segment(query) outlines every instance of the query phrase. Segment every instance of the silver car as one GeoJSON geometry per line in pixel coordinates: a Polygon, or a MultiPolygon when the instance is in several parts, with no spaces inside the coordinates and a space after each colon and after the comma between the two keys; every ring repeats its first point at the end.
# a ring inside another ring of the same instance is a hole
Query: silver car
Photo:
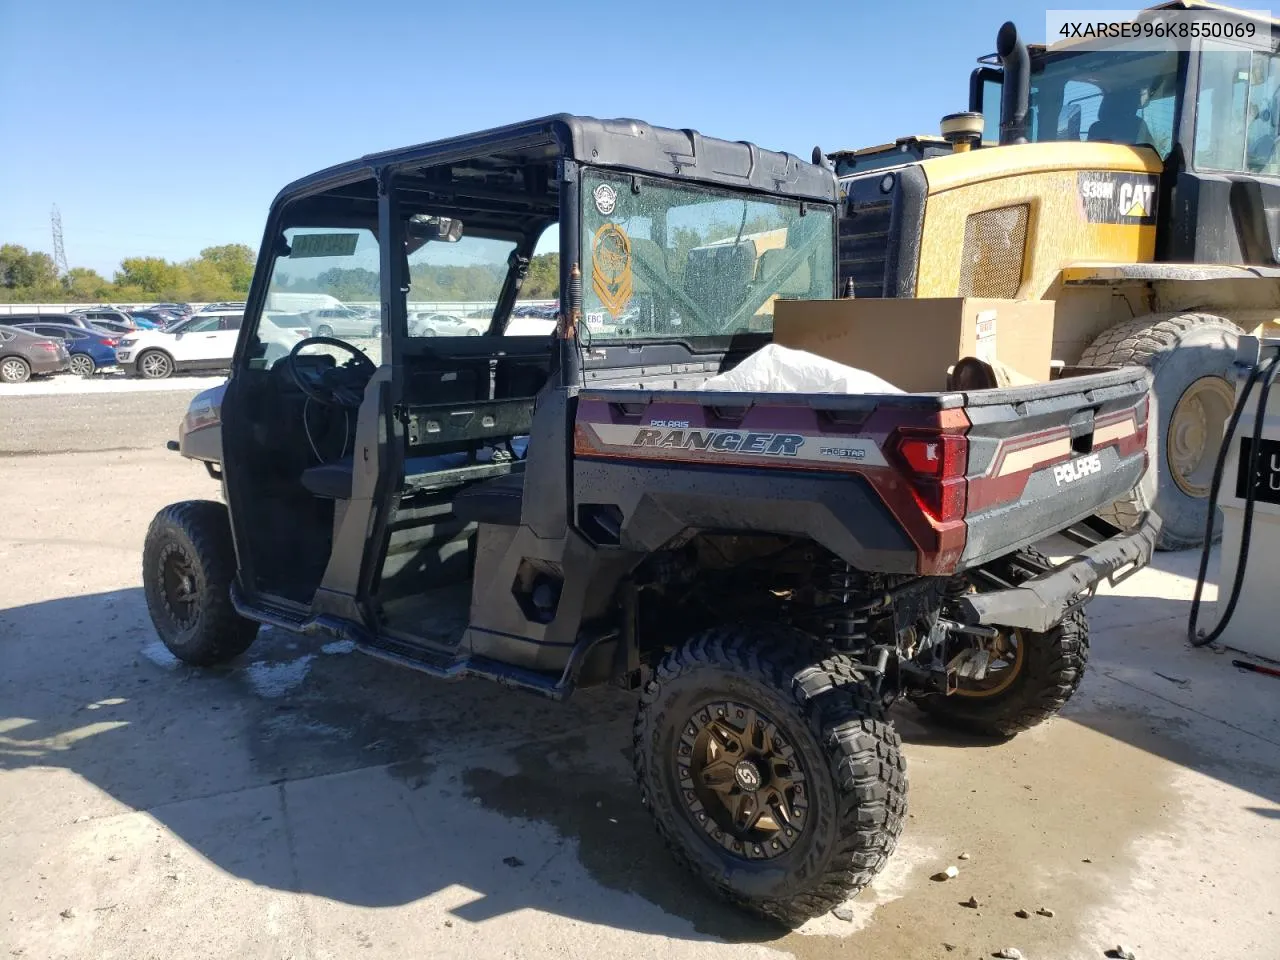
{"type": "Polygon", "coordinates": [[[375,318],[371,318],[367,314],[344,307],[314,309],[304,315],[313,336],[366,338],[367,337],[377,338],[381,336],[381,323],[375,318]]]}

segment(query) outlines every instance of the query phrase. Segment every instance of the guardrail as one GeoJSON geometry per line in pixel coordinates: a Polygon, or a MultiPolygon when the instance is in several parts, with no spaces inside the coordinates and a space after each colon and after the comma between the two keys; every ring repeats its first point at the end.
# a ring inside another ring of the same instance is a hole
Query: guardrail
{"type": "MultiPolygon", "coordinates": [[[[444,313],[461,317],[474,313],[486,313],[491,315],[496,305],[495,301],[436,302],[413,301],[407,304],[408,312],[444,313]]],[[[36,304],[0,303],[0,316],[16,314],[64,314],[74,310],[94,308],[119,309],[115,305],[108,303],[91,304],[85,303],[36,304]]],[[[520,300],[519,306],[551,307],[558,304],[557,299],[543,300],[520,300]]],[[[349,301],[346,306],[380,308],[379,302],[349,301]]],[[[155,304],[130,304],[129,309],[143,310],[155,304]]],[[[191,303],[192,308],[198,309],[205,304],[191,303]]]]}

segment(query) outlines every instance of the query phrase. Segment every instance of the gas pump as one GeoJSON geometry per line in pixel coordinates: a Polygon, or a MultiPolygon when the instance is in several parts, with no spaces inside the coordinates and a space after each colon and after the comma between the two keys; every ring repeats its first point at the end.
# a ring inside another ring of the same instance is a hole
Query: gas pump
{"type": "Polygon", "coordinates": [[[1195,647],[1217,642],[1260,658],[1280,662],[1280,423],[1280,391],[1272,400],[1272,386],[1280,370],[1280,340],[1240,337],[1235,367],[1237,374],[1237,401],[1228,424],[1211,483],[1209,519],[1188,626],[1189,640],[1195,647]],[[1214,518],[1219,505],[1223,515],[1218,600],[1213,609],[1213,626],[1201,632],[1197,624],[1210,553],[1214,518]]]}

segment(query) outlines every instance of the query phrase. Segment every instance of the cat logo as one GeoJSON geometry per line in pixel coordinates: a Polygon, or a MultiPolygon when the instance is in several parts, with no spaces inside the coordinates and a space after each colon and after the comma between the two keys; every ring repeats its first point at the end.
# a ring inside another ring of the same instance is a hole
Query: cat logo
{"type": "Polygon", "coordinates": [[[1158,179],[1155,175],[1098,171],[1083,171],[1078,173],[1078,193],[1080,208],[1084,219],[1092,223],[1131,225],[1155,225],[1158,190],[1158,179]]]}

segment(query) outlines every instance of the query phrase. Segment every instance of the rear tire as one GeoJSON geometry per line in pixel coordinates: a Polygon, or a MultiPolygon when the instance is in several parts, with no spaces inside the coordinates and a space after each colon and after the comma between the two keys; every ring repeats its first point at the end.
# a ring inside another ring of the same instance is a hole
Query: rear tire
{"type": "Polygon", "coordinates": [[[96,371],[97,367],[93,358],[86,354],[72,354],[69,361],[69,369],[71,373],[85,378],[92,377],[96,371]]]}
{"type": "MultiPolygon", "coordinates": [[[[1234,404],[1234,385],[1231,374],[1238,338],[1243,331],[1231,321],[1207,313],[1140,317],[1106,331],[1084,352],[1080,363],[1085,366],[1146,366],[1152,373],[1155,406],[1149,430],[1150,463],[1155,475],[1145,482],[1146,496],[1137,490],[1098,514],[1124,530],[1137,525],[1148,502],[1163,523],[1157,547],[1166,551],[1202,546],[1207,522],[1209,478],[1223,439],[1223,426],[1234,404]]],[[[1215,518],[1214,541],[1220,538],[1221,515],[1215,518]]]]}
{"type": "Polygon", "coordinates": [[[229,661],[249,648],[258,633],[258,624],[238,616],[231,603],[230,588],[237,569],[227,508],[222,504],[210,501],[185,501],[165,507],[154,518],[145,537],[143,555],[143,585],[148,609],[155,628],[167,648],[183,662],[198,666],[209,666],[229,661]]]}
{"type": "Polygon", "coordinates": [[[332,337],[334,333],[333,329],[330,325],[323,324],[316,326],[315,335],[321,337],[332,337]]]}
{"type": "Polygon", "coordinates": [[[137,359],[135,367],[144,379],[164,379],[170,377],[174,371],[174,364],[172,358],[162,350],[150,350],[142,353],[137,359]]]}
{"type": "MultiPolygon", "coordinates": [[[[1089,625],[1083,610],[1077,610],[1055,627],[1044,633],[1017,630],[1019,653],[1013,677],[996,692],[986,695],[974,693],[928,694],[914,700],[920,708],[947,726],[990,737],[1006,738],[1031,728],[1055,716],[1076,692],[1085,672],[1089,649],[1089,625]]],[[[1016,585],[1052,568],[1052,562],[1037,550],[1026,548],[992,566],[993,572],[1008,582],[1016,585]]]]}
{"type": "Polygon", "coordinates": [[[27,361],[20,357],[10,357],[0,358],[0,382],[12,384],[27,382],[31,376],[31,369],[27,361]]]}
{"type": "Polygon", "coordinates": [[[727,901],[792,926],[831,910],[867,885],[888,861],[903,827],[908,778],[897,732],[885,719],[879,702],[845,657],[820,660],[808,635],[787,626],[760,623],[712,629],[693,638],[664,658],[643,691],[634,727],[634,765],[643,800],[673,857],[727,901]],[[768,811],[753,830],[736,830],[744,792],[755,798],[748,810],[768,811]],[[725,733],[741,734],[736,751],[720,745],[725,733]]]}
{"type": "Polygon", "coordinates": [[[374,325],[371,329],[370,338],[377,339],[381,337],[381,325],[374,325]]]}

